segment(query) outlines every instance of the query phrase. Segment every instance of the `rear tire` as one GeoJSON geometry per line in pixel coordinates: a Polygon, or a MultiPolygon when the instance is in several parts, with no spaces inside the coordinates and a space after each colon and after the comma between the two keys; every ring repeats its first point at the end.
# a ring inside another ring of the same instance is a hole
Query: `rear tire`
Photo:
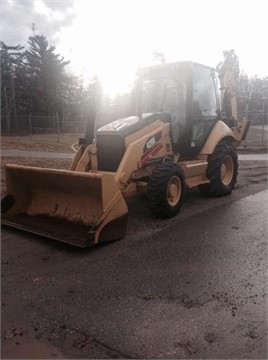
{"type": "Polygon", "coordinates": [[[208,166],[206,175],[210,182],[209,184],[205,184],[198,186],[201,192],[213,197],[219,197],[229,195],[233,190],[237,180],[238,168],[238,157],[236,152],[230,143],[220,143],[216,148],[213,154],[208,156],[208,166]]]}
{"type": "Polygon", "coordinates": [[[152,212],[155,217],[160,218],[170,218],[175,216],[179,211],[183,204],[185,197],[186,188],[183,171],[178,166],[173,163],[165,163],[158,166],[154,169],[152,174],[149,179],[148,186],[148,193],[149,205],[152,212]]]}

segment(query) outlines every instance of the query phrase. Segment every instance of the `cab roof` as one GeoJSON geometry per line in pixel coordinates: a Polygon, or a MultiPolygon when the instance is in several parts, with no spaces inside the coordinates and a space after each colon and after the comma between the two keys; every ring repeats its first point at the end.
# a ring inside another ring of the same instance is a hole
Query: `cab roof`
{"type": "Polygon", "coordinates": [[[143,75],[144,75],[156,72],[162,70],[162,71],[170,69],[174,69],[179,68],[177,69],[189,68],[189,69],[193,67],[195,65],[202,67],[208,68],[212,70],[215,70],[215,68],[195,62],[191,61],[181,61],[179,62],[173,62],[161,64],[153,65],[141,68],[138,70],[138,74],[143,75]]]}

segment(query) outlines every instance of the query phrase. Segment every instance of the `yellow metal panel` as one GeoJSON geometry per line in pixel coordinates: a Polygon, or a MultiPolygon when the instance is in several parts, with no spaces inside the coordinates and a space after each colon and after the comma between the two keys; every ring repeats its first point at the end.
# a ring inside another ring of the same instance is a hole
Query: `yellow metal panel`
{"type": "Polygon", "coordinates": [[[212,154],[217,145],[222,139],[226,137],[230,137],[233,138],[233,141],[237,141],[233,132],[223,121],[219,120],[214,127],[200,153],[200,155],[208,154],[212,154]]]}
{"type": "MultiPolygon", "coordinates": [[[[102,236],[102,230],[110,224],[122,218],[121,229],[117,229],[121,237],[123,227],[126,220],[126,216],[128,212],[128,208],[118,187],[114,174],[110,173],[87,173],[72,171],[37,168],[12,165],[6,165],[7,188],[8,196],[11,200],[11,207],[2,213],[2,218],[14,223],[12,217],[16,218],[17,215],[23,215],[27,224],[27,217],[32,219],[36,218],[36,222],[30,220],[32,232],[43,234],[39,229],[38,219],[44,216],[54,222],[52,238],[58,238],[62,241],[69,242],[75,242],[72,240],[62,240],[62,236],[56,235],[63,233],[61,219],[68,223],[76,225],[80,224],[84,227],[88,227],[87,233],[91,233],[95,242],[98,242],[100,236],[102,236]],[[57,229],[57,218],[59,222],[57,229]]],[[[114,226],[111,240],[116,238],[117,234],[114,226]]],[[[75,238],[76,234],[74,233],[71,238],[75,238]]],[[[26,231],[28,226],[23,226],[26,231]]]]}

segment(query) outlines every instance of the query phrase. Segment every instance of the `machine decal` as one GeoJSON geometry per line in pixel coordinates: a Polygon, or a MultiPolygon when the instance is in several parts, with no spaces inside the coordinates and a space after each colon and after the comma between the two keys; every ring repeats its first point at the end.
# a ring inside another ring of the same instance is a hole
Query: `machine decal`
{"type": "Polygon", "coordinates": [[[144,166],[148,161],[152,159],[152,157],[156,154],[163,148],[163,144],[161,143],[157,143],[151,148],[142,156],[141,161],[141,166],[144,166]]]}
{"type": "Polygon", "coordinates": [[[161,137],[161,132],[159,132],[157,133],[148,139],[145,144],[143,151],[144,153],[153,147],[161,137]]]}

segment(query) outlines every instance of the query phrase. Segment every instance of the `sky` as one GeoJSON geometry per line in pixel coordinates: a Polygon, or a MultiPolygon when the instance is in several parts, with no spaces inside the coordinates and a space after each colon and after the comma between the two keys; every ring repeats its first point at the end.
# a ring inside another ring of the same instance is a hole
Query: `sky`
{"type": "Polygon", "coordinates": [[[214,67],[223,59],[223,50],[235,49],[240,62],[240,70],[251,76],[268,77],[268,0],[134,0],[97,0],[1,0],[1,27],[0,39],[8,45],[20,44],[27,47],[27,39],[34,34],[45,36],[50,44],[56,46],[56,52],[70,60],[69,70],[87,81],[95,75],[100,79],[106,93],[115,94],[126,90],[133,79],[138,67],[156,64],[152,54],[154,50],[161,51],[168,62],[190,60],[214,67]],[[34,22],[36,31],[31,28],[34,22]]]}

